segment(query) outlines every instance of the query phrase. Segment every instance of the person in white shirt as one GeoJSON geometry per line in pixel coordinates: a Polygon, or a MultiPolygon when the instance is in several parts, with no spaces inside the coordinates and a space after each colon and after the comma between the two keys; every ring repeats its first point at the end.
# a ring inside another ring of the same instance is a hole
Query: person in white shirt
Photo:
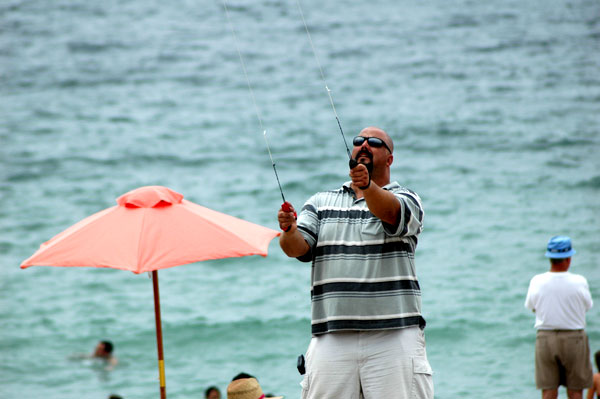
{"type": "Polygon", "coordinates": [[[542,399],[556,399],[558,395],[558,387],[562,385],[566,386],[569,399],[582,399],[583,390],[592,386],[593,377],[588,338],[585,332],[586,314],[593,304],[587,281],[583,276],[569,272],[572,255],[576,252],[572,247],[570,238],[566,236],[555,236],[549,240],[546,255],[550,260],[550,268],[548,272],[536,275],[531,279],[524,307],[532,310],[536,315],[535,327],[537,331],[535,351],[535,377],[537,389],[542,390],[542,399]]]}

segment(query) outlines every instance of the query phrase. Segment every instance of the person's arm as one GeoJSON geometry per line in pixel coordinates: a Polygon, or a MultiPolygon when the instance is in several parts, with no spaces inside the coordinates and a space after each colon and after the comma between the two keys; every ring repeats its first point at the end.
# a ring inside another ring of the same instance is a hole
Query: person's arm
{"type": "Polygon", "coordinates": [[[392,225],[396,225],[399,219],[400,203],[393,193],[383,189],[376,183],[371,178],[367,168],[364,164],[359,164],[350,170],[349,175],[352,180],[354,188],[358,187],[362,192],[364,198],[371,213],[385,223],[392,225]]]}
{"type": "Polygon", "coordinates": [[[593,383],[592,387],[588,389],[587,394],[587,399],[593,399],[594,395],[594,393],[600,393],[600,373],[596,373],[595,375],[594,373],[593,383]]]}
{"type": "Polygon", "coordinates": [[[371,213],[385,223],[391,225],[395,225],[398,223],[401,206],[399,201],[393,193],[380,187],[376,183],[371,182],[368,188],[363,191],[362,189],[364,198],[371,213]]]}
{"type": "Polygon", "coordinates": [[[118,363],[118,361],[116,357],[114,356],[110,356],[110,357],[106,359],[106,364],[103,370],[110,371],[114,370],[114,369],[118,363]]]}
{"type": "Polygon", "coordinates": [[[524,305],[527,309],[530,309],[534,314],[535,312],[535,305],[534,305],[531,293],[531,289],[529,289],[527,295],[524,305]]]}
{"type": "Polygon", "coordinates": [[[279,240],[280,246],[284,252],[289,257],[300,257],[306,254],[311,248],[302,235],[298,230],[296,220],[294,207],[290,205],[290,212],[285,212],[282,208],[278,212],[278,219],[280,227],[283,231],[279,240]]]}
{"type": "Polygon", "coordinates": [[[586,311],[590,310],[591,309],[593,305],[593,301],[591,295],[587,281],[587,279],[583,278],[584,280],[584,287],[583,294],[586,311]]]}
{"type": "Polygon", "coordinates": [[[588,389],[586,399],[593,399],[593,397],[595,389],[595,384],[590,388],[588,389]]]}
{"type": "Polygon", "coordinates": [[[93,354],[85,353],[76,353],[68,356],[69,361],[70,360],[74,360],[85,359],[93,358],[93,354]]]}

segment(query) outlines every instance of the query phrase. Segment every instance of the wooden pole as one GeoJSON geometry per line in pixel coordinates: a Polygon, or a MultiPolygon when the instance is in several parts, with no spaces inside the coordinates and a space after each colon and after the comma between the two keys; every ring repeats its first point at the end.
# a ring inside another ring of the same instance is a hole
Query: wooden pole
{"type": "Polygon", "coordinates": [[[164,362],[163,343],[161,321],[160,303],[158,279],[158,274],[155,269],[152,274],[154,297],[155,316],[157,341],[158,355],[159,377],[160,385],[160,399],[166,399],[166,388],[165,379],[164,362]]]}

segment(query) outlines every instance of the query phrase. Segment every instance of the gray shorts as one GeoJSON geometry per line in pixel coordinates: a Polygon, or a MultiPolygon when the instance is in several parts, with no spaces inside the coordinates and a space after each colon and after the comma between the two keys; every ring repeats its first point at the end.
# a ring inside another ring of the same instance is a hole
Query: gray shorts
{"type": "Polygon", "coordinates": [[[582,390],[592,386],[593,378],[593,372],[591,363],[588,338],[584,330],[538,330],[536,339],[535,354],[535,376],[537,389],[557,389],[561,384],[572,390],[582,390]]]}

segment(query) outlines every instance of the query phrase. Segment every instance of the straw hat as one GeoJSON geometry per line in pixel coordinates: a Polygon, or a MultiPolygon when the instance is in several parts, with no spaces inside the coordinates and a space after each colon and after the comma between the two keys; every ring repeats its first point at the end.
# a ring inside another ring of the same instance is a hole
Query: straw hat
{"type": "MultiPolygon", "coordinates": [[[[227,399],[265,399],[265,396],[258,382],[255,378],[244,378],[232,381],[227,388],[227,399]]],[[[273,397],[273,399],[282,399],[284,396],[279,396],[277,397],[273,397]]]]}

